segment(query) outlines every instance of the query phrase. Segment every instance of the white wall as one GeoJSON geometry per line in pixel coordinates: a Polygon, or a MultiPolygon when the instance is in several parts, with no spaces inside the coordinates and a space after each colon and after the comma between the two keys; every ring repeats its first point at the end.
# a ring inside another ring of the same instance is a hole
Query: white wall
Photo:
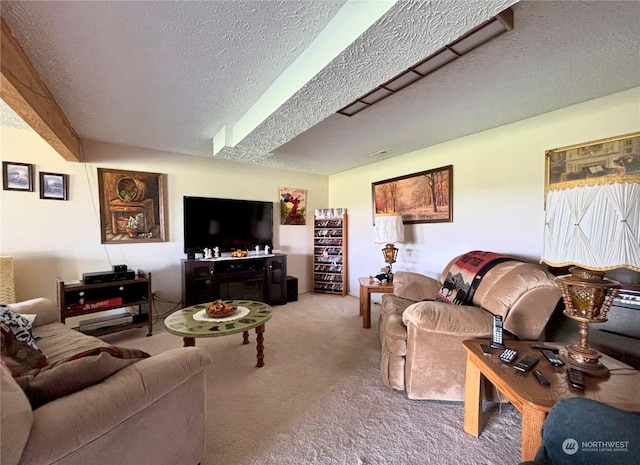
{"type": "Polygon", "coordinates": [[[1,128],[1,160],[35,164],[36,173],[43,171],[70,174],[70,201],[40,200],[37,190],[31,193],[0,190],[0,254],[15,258],[17,296],[20,300],[38,296],[55,297],[55,276],[67,281],[80,279],[83,272],[106,270],[119,263],[153,272],[154,287],[162,297],[177,300],[181,294],[180,261],[184,257],[182,241],[182,196],[193,195],[274,201],[278,205],[279,186],[308,189],[307,226],[275,226],[276,248],[288,255],[289,274],[298,277],[300,293],[311,289],[313,211],[317,208],[346,207],[349,215],[349,294],[358,295],[357,277],[376,274],[383,264],[379,245],[373,243],[371,183],[382,180],[452,164],[454,185],[453,223],[406,225],[406,242],[400,245],[399,261],[394,266],[394,270],[413,270],[437,277],[444,266],[454,255],[478,248],[512,254],[534,261],[539,258],[542,241],[545,150],[640,130],[640,87],[459,139],[328,177],[271,169],[198,157],[184,156],[100,143],[85,143],[87,163],[67,163],[31,131],[1,128]],[[168,241],[164,243],[100,245],[96,167],[166,173],[168,241]]]}
{"type": "MultiPolygon", "coordinates": [[[[453,165],[453,222],[410,225],[405,225],[405,242],[396,246],[400,249],[394,270],[418,271],[437,278],[444,267],[455,255],[477,249],[510,254],[536,262],[541,254],[544,217],[544,175],[546,150],[583,142],[640,131],[640,87],[602,98],[534,117],[512,124],[444,143],[370,165],[331,176],[329,184],[330,207],[348,207],[349,219],[349,281],[351,294],[358,295],[357,277],[375,275],[384,264],[380,250],[383,246],[373,243],[371,183],[447,165],[453,165]]],[[[379,295],[373,294],[373,301],[379,300],[379,295]]]]}
{"type": "Polygon", "coordinates": [[[159,296],[176,301],[181,297],[180,260],[186,257],[183,251],[183,232],[182,197],[188,195],[274,201],[274,243],[276,251],[288,254],[288,274],[298,277],[300,293],[309,290],[311,283],[312,226],[314,209],[327,206],[328,200],[328,177],[260,167],[200,157],[180,155],[94,142],[84,142],[86,163],[67,163],[32,131],[2,128],[0,134],[1,138],[2,160],[34,164],[36,176],[36,190],[32,192],[0,191],[0,254],[14,256],[17,300],[41,296],[56,299],[56,276],[65,281],[80,280],[83,272],[111,270],[111,264],[126,264],[131,268],[152,272],[153,286],[159,296]],[[98,167],[165,173],[167,241],[159,243],[100,244],[97,171],[98,167]],[[307,226],[279,226],[279,191],[280,187],[307,188],[307,226]],[[40,171],[70,174],[69,201],[44,200],[39,198],[38,175],[40,171]]]}

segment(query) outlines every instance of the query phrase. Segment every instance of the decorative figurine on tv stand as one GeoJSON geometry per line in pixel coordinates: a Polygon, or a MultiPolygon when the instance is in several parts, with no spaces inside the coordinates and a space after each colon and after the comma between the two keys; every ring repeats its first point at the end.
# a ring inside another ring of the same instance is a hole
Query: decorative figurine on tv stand
{"type": "Polygon", "coordinates": [[[265,255],[269,255],[270,248],[267,244],[265,247],[265,255]]]}
{"type": "Polygon", "coordinates": [[[213,248],[214,256],[215,258],[219,258],[220,256],[220,252],[219,247],[215,247],[213,248]]]}
{"type": "Polygon", "coordinates": [[[204,255],[204,259],[211,259],[213,258],[212,253],[212,249],[210,248],[204,248],[203,251],[204,255]]]}

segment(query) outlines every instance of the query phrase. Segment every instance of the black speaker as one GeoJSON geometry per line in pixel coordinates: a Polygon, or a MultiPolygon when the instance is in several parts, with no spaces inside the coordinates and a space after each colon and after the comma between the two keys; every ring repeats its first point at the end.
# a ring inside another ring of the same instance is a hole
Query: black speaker
{"type": "Polygon", "coordinates": [[[298,300],[298,281],[297,277],[287,276],[287,302],[292,302],[298,300]]]}
{"type": "Polygon", "coordinates": [[[188,248],[187,251],[187,259],[195,259],[195,249],[191,248],[188,248]]]}

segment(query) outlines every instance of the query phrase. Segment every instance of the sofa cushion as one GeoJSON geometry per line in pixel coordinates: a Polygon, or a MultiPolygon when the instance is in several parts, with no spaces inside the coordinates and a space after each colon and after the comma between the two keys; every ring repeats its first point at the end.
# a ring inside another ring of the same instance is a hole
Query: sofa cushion
{"type": "Polygon", "coordinates": [[[110,344],[100,339],[72,329],[61,323],[56,322],[42,326],[38,326],[34,327],[33,335],[37,338],[38,347],[46,356],[50,364],[67,360],[79,353],[99,347],[108,347],[110,344]]]}
{"type": "Polygon", "coordinates": [[[462,306],[441,302],[431,301],[429,302],[418,302],[408,307],[402,314],[403,323],[407,326],[412,325],[421,331],[450,335],[462,338],[481,337],[488,337],[491,333],[493,318],[491,314],[478,307],[470,306],[462,306]]]}
{"type": "Polygon", "coordinates": [[[33,421],[33,412],[29,403],[28,399],[12,377],[11,373],[4,363],[0,363],[0,375],[1,379],[0,392],[2,408],[0,410],[0,445],[0,463],[3,465],[14,465],[18,464],[28,440],[31,432],[33,421]]]}
{"type": "Polygon", "coordinates": [[[68,395],[98,383],[120,370],[150,355],[137,349],[128,349],[111,346],[90,349],[75,355],[66,360],[58,362],[42,369],[34,370],[16,378],[16,382],[23,389],[29,400],[33,409],[60,397],[68,395]]]}
{"type": "MultiPolygon", "coordinates": [[[[513,264],[507,261],[500,277],[492,283],[490,281],[490,288],[483,297],[481,306],[492,313],[506,316],[513,308],[516,303],[525,295],[533,290],[540,288],[549,289],[553,289],[557,288],[550,274],[537,265],[523,262],[513,264]]],[[[559,296],[559,291],[550,293],[553,296],[559,296]]]]}
{"type": "Polygon", "coordinates": [[[401,298],[413,301],[434,300],[441,286],[440,282],[427,276],[415,272],[399,271],[395,273],[393,281],[393,294],[401,298]]]}
{"type": "Polygon", "coordinates": [[[4,323],[0,323],[1,345],[1,356],[14,377],[34,369],[45,368],[48,364],[47,359],[38,348],[31,344],[18,340],[16,335],[8,325],[4,323]]]}
{"type": "Polygon", "coordinates": [[[29,314],[37,314],[37,319],[32,324],[34,328],[52,323],[57,322],[59,317],[59,309],[54,301],[47,298],[40,297],[20,302],[9,304],[8,307],[15,312],[22,315],[29,314]]]}
{"type": "Polygon", "coordinates": [[[18,313],[13,311],[7,306],[3,304],[0,304],[0,323],[6,324],[13,332],[17,340],[31,345],[33,348],[38,349],[32,333],[32,326],[29,320],[18,313]]]}

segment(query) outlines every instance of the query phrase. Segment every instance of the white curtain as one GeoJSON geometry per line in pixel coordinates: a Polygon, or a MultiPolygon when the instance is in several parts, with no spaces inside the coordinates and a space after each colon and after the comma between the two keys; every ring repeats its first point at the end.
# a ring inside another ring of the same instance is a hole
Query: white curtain
{"type": "Polygon", "coordinates": [[[630,182],[579,187],[548,192],[547,197],[543,250],[541,261],[554,266],[576,265],[593,270],[607,270],[622,267],[640,271],[640,182],[630,182]]]}

